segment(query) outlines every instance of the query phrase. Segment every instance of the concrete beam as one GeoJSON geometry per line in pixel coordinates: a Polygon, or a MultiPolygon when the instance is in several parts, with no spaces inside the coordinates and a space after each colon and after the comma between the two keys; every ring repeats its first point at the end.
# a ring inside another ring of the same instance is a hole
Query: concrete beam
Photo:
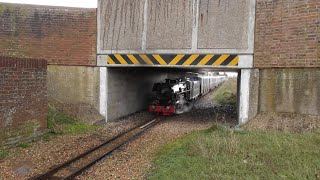
{"type": "MultiPolygon", "coordinates": [[[[253,66],[253,55],[239,55],[239,62],[237,66],[198,66],[200,65],[194,66],[174,65],[152,65],[132,64],[120,65],[122,64],[114,65],[108,65],[107,60],[108,55],[98,55],[97,60],[97,65],[103,67],[109,67],[107,66],[114,67],[154,67],[173,68],[202,68],[221,69],[243,69],[252,68],[253,66]]],[[[167,53],[165,54],[170,54],[167,50],[167,53]]],[[[127,53],[130,54],[132,53],[127,53]]]]}

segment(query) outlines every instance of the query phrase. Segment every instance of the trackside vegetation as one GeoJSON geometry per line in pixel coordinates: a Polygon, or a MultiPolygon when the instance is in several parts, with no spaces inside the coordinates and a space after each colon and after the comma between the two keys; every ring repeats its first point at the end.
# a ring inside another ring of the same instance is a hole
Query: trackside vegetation
{"type": "Polygon", "coordinates": [[[9,155],[9,151],[5,149],[1,149],[0,147],[0,160],[5,158],[9,155]]]}
{"type": "Polygon", "coordinates": [[[236,78],[232,78],[230,79],[224,83],[214,91],[212,97],[213,101],[214,101],[222,105],[227,105],[236,106],[237,100],[237,80],[236,78]]]}
{"type": "Polygon", "coordinates": [[[48,120],[48,127],[51,131],[51,133],[58,134],[70,133],[71,134],[84,133],[95,129],[99,127],[96,126],[93,126],[89,124],[82,122],[81,122],[74,118],[58,111],[53,107],[54,106],[49,105],[48,120]]]}
{"type": "Polygon", "coordinates": [[[301,134],[277,132],[237,131],[220,126],[214,125],[211,129],[193,133],[177,141],[163,147],[156,156],[154,162],[155,167],[150,173],[150,179],[320,179],[320,130],[301,134]]]}

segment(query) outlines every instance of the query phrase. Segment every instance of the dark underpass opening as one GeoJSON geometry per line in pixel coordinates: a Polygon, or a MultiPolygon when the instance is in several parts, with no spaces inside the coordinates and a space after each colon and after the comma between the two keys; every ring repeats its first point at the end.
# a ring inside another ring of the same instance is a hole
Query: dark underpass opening
{"type": "Polygon", "coordinates": [[[237,125],[237,104],[239,98],[237,97],[238,75],[237,71],[226,71],[206,69],[178,68],[119,68],[107,67],[106,92],[106,117],[107,121],[112,121],[142,111],[157,116],[179,116],[179,118],[184,118],[195,119],[197,123],[208,119],[213,122],[217,122],[226,123],[232,125],[237,125]]]}

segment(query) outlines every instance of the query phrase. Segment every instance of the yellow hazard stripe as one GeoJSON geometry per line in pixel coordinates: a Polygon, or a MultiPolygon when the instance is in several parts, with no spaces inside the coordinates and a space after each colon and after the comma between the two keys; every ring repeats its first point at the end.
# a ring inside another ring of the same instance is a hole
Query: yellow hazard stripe
{"type": "Polygon", "coordinates": [[[142,59],[144,61],[149,65],[153,65],[152,61],[146,56],[148,55],[142,54],[140,55],[139,55],[142,59]]]}
{"type": "Polygon", "coordinates": [[[160,65],[164,65],[168,64],[164,61],[160,55],[157,54],[152,56],[158,61],[160,65]]]}
{"type": "Polygon", "coordinates": [[[237,56],[226,66],[236,66],[238,64],[239,60],[239,56],[237,56]]]}
{"type": "Polygon", "coordinates": [[[117,64],[110,58],[112,57],[108,56],[107,61],[108,64],[117,64]]]}
{"type": "Polygon", "coordinates": [[[209,61],[210,60],[215,56],[213,55],[207,55],[197,64],[200,65],[206,65],[209,61]]]}
{"type": "Polygon", "coordinates": [[[168,64],[171,65],[175,65],[186,55],[180,55],[182,54],[178,55],[168,64]]]}
{"type": "Polygon", "coordinates": [[[191,55],[187,60],[187,61],[184,62],[183,65],[189,65],[200,55],[196,54],[195,55],[191,55]]]}
{"type": "Polygon", "coordinates": [[[138,60],[136,59],[134,55],[130,54],[127,55],[130,60],[135,64],[140,64],[138,60]]]}
{"type": "Polygon", "coordinates": [[[218,66],[222,64],[229,56],[230,55],[222,55],[211,65],[216,66],[218,66]]]}
{"type": "Polygon", "coordinates": [[[120,54],[115,54],[115,57],[118,59],[121,64],[128,64],[123,58],[120,54]]]}

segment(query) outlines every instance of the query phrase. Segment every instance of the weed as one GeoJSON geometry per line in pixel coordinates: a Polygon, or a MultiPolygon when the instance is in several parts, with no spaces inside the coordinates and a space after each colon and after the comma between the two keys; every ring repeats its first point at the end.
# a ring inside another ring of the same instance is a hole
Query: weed
{"type": "Polygon", "coordinates": [[[31,147],[31,144],[27,143],[21,143],[16,146],[22,148],[27,148],[31,147]]]}
{"type": "Polygon", "coordinates": [[[9,151],[4,149],[0,149],[0,160],[5,158],[9,155],[9,151]]]}
{"type": "MultiPolygon", "coordinates": [[[[97,129],[97,126],[93,126],[86,123],[80,122],[76,119],[65,114],[57,111],[53,106],[49,105],[48,120],[48,128],[55,134],[72,133],[70,134],[84,133],[93,130],[97,129]]],[[[51,136],[47,135],[46,139],[50,139],[48,138],[51,136]]]]}
{"type": "Polygon", "coordinates": [[[46,133],[41,136],[41,139],[45,141],[49,141],[53,135],[53,133],[49,132],[46,133]]]}

